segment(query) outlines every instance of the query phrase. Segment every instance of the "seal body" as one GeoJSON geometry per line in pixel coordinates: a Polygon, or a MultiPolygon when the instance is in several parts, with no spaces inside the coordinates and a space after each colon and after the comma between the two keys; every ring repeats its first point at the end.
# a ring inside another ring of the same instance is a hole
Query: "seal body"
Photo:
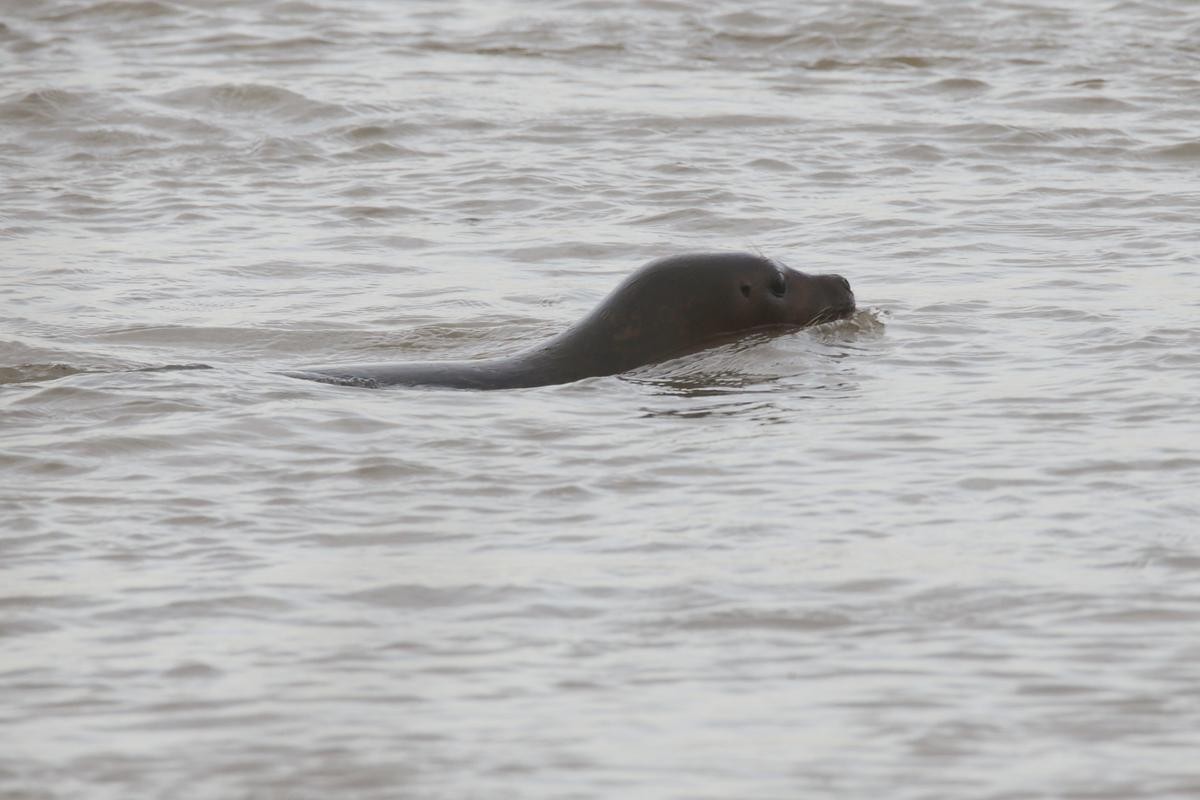
{"type": "Polygon", "coordinates": [[[703,253],[668,257],[648,263],[628,277],[583,319],[557,336],[510,356],[481,360],[323,366],[287,373],[291,376],[330,383],[371,387],[400,386],[430,386],[467,389],[507,389],[566,383],[589,377],[613,375],[724,343],[752,331],[792,329],[847,317],[856,307],[850,284],[839,275],[809,275],[761,256],[745,253],[703,253]]]}

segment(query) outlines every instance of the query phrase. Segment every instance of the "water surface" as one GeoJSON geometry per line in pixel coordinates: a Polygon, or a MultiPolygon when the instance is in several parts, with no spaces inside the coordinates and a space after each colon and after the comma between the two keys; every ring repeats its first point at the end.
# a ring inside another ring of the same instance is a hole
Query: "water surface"
{"type": "Polygon", "coordinates": [[[509,2],[11,0],[0,7],[0,541],[0,796],[7,798],[881,798],[1183,798],[1200,796],[1200,426],[1200,10],[1191,2],[732,2],[580,0],[509,2]],[[629,375],[509,392],[371,391],[295,381],[277,373],[301,364],[489,356],[513,351],[572,324],[636,266],[656,256],[701,249],[756,249],[800,269],[846,274],[863,308],[853,319],[772,339],[757,338],[629,375]]]}

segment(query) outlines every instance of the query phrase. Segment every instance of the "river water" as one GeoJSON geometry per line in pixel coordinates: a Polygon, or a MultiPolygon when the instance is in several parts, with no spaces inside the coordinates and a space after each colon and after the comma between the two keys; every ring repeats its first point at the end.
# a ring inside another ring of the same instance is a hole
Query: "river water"
{"type": "Polygon", "coordinates": [[[418,0],[2,0],[0,29],[0,798],[689,798],[730,800],[804,798],[1198,798],[1200,779],[1200,6],[1187,0],[820,1],[418,0]],[[757,250],[803,270],[847,275],[862,307],[852,319],[771,339],[756,338],[620,377],[516,391],[374,390],[318,385],[277,374],[304,364],[491,356],[513,351],[569,326],[643,261],[706,249],[757,250]]]}

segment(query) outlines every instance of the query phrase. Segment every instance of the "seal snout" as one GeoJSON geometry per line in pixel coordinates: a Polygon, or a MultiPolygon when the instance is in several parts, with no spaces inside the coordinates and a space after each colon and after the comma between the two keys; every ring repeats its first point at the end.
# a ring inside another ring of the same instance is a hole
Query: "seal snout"
{"type": "Polygon", "coordinates": [[[828,274],[823,276],[824,292],[824,308],[818,316],[819,321],[828,321],[847,318],[855,312],[856,308],[855,296],[848,280],[843,276],[836,274],[828,274]]]}
{"type": "Polygon", "coordinates": [[[837,274],[830,274],[828,277],[831,288],[830,296],[831,304],[848,312],[855,310],[855,295],[847,278],[837,274]]]}

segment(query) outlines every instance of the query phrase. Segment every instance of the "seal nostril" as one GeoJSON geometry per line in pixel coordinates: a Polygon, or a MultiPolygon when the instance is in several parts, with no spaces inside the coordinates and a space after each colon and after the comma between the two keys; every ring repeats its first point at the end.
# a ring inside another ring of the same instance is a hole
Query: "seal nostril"
{"type": "Polygon", "coordinates": [[[740,288],[742,293],[744,297],[749,298],[751,293],[751,289],[750,285],[746,284],[742,284],[740,288]]]}
{"type": "Polygon", "coordinates": [[[840,275],[835,275],[836,280],[840,283],[843,288],[848,291],[851,291],[851,286],[847,279],[840,275]]]}

